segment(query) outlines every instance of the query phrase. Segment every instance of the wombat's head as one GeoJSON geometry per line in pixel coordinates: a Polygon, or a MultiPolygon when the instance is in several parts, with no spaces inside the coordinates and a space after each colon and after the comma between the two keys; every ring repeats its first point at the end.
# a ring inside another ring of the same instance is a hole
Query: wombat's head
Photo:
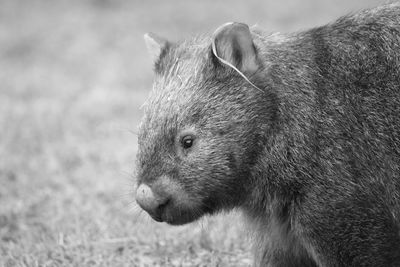
{"type": "Polygon", "coordinates": [[[137,155],[138,185],[136,195],[137,203],[156,220],[174,224],[181,224],[193,221],[205,214],[239,206],[245,201],[251,187],[251,170],[263,146],[261,134],[267,131],[261,121],[271,113],[265,93],[258,89],[243,77],[248,77],[255,83],[260,82],[260,74],[261,62],[258,50],[253,41],[253,36],[246,24],[232,23],[220,27],[212,37],[199,37],[179,43],[171,43],[152,34],[145,34],[145,41],[153,58],[156,76],[152,92],[145,106],[145,112],[139,132],[139,150],[137,155]]]}

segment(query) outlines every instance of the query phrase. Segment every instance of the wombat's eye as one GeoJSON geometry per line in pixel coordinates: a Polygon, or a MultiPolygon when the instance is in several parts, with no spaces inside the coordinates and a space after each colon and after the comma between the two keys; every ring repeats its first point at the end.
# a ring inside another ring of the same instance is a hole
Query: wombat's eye
{"type": "Polygon", "coordinates": [[[194,142],[194,137],[190,135],[185,135],[187,136],[184,136],[181,140],[182,147],[185,149],[187,149],[191,147],[192,147],[192,146],[194,142]]]}

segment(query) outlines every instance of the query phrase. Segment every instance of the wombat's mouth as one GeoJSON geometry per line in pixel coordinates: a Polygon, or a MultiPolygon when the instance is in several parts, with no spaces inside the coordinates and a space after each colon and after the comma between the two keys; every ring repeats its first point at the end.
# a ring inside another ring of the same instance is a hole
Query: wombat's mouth
{"type": "Polygon", "coordinates": [[[178,207],[168,207],[158,216],[151,216],[153,219],[159,222],[165,222],[171,225],[181,225],[185,224],[190,223],[200,218],[204,213],[204,211],[198,209],[185,207],[186,208],[178,207]]]}
{"type": "Polygon", "coordinates": [[[156,213],[151,212],[147,211],[150,216],[157,222],[164,222],[171,225],[181,225],[189,223],[195,221],[204,215],[213,212],[211,212],[206,209],[201,207],[183,206],[178,206],[171,203],[165,206],[162,210],[160,210],[156,213]]]}

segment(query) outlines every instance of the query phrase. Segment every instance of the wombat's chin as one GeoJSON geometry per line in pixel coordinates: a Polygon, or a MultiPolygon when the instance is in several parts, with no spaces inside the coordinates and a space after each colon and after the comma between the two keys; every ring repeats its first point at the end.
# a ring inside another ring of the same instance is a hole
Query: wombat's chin
{"type": "Polygon", "coordinates": [[[177,218],[168,218],[170,219],[163,221],[166,222],[168,224],[177,226],[187,224],[192,222],[198,219],[197,217],[179,217],[177,218]]]}
{"type": "Polygon", "coordinates": [[[174,209],[166,209],[159,217],[151,216],[153,219],[159,222],[164,222],[171,225],[182,225],[196,221],[198,219],[204,215],[204,211],[199,210],[193,211],[196,209],[180,209],[176,208],[174,209]]]}
{"type": "Polygon", "coordinates": [[[190,223],[200,218],[203,215],[199,215],[191,213],[183,213],[185,214],[181,214],[178,216],[165,216],[167,217],[163,218],[163,221],[171,225],[182,225],[190,223]]]}

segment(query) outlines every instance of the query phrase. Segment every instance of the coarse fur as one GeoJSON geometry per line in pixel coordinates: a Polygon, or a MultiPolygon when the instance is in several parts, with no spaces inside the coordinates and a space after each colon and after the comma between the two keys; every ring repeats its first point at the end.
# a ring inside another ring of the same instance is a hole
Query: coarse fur
{"type": "Polygon", "coordinates": [[[254,88],[234,70],[221,63],[212,51],[213,37],[205,35],[177,43],[165,43],[155,64],[156,77],[153,90],[145,106],[145,113],[139,133],[138,172],[138,184],[148,184],[159,195],[168,193],[169,199],[158,219],[173,224],[181,224],[193,221],[203,215],[234,208],[241,209],[256,231],[255,254],[255,266],[400,266],[400,3],[394,3],[344,17],[330,24],[295,34],[269,34],[257,29],[251,29],[251,36],[257,55],[257,70],[247,76],[261,91],[254,88]],[[188,134],[195,137],[193,147],[185,150],[181,146],[181,138],[188,134]],[[168,191],[165,180],[173,181],[173,190],[168,191]]]}

